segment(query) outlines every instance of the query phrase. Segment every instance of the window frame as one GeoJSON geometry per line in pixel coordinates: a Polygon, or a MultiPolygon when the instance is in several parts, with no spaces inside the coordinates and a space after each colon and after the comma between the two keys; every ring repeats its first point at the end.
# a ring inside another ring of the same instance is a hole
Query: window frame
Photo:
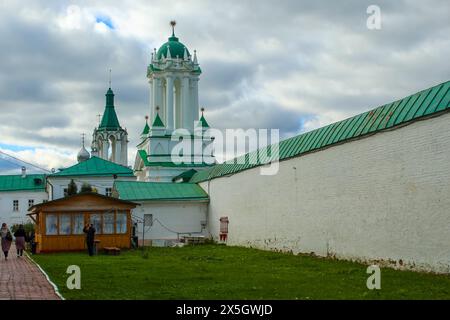
{"type": "Polygon", "coordinates": [[[14,212],[18,212],[19,210],[19,200],[13,200],[13,210],[14,212]]]}

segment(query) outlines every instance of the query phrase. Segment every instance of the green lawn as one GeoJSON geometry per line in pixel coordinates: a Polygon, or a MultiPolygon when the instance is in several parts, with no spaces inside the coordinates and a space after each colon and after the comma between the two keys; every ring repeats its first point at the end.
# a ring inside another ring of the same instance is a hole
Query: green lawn
{"type": "Polygon", "coordinates": [[[217,245],[205,245],[179,248],[149,248],[144,255],[141,250],[123,252],[118,256],[108,256],[102,255],[91,257],[84,253],[41,254],[32,257],[49,275],[66,299],[450,299],[450,276],[437,275],[387,269],[381,269],[381,290],[370,291],[366,287],[366,266],[356,263],[324,259],[308,256],[286,254],[239,247],[229,247],[217,245]],[[81,290],[68,290],[66,286],[66,270],[69,265],[78,265],[81,269],[81,290]]]}

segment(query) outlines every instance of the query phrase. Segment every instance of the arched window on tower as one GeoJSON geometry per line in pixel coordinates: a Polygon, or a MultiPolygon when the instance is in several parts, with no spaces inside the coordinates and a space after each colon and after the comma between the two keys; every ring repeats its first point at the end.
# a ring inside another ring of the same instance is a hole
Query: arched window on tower
{"type": "Polygon", "coordinates": [[[115,162],[116,154],[115,155],[116,145],[116,139],[115,137],[111,135],[109,138],[108,154],[107,154],[109,161],[115,162]]]}

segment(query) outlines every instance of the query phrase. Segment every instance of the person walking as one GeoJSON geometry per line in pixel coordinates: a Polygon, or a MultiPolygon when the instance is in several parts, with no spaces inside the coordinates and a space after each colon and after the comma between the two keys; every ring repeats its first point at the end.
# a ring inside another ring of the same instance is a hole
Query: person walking
{"type": "Polygon", "coordinates": [[[8,228],[6,223],[3,223],[0,230],[1,245],[3,253],[4,253],[5,260],[7,260],[9,251],[11,246],[12,241],[12,237],[11,233],[8,228]]]}
{"type": "Polygon", "coordinates": [[[17,252],[17,257],[21,257],[23,256],[23,252],[25,248],[25,238],[26,234],[23,225],[19,225],[18,229],[15,231],[14,235],[15,239],[15,243],[17,252]]]}
{"type": "Polygon", "coordinates": [[[86,235],[86,242],[88,250],[89,256],[93,256],[94,254],[94,241],[96,229],[94,228],[93,224],[86,224],[83,230],[83,231],[86,235]]]}

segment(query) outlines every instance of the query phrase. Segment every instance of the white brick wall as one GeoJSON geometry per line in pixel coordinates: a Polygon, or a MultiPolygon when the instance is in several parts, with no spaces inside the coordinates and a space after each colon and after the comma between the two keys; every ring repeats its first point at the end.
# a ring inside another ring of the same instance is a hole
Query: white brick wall
{"type": "Polygon", "coordinates": [[[407,126],[375,135],[281,162],[279,174],[272,176],[262,176],[257,168],[200,184],[210,194],[209,219],[210,232],[217,238],[219,230],[219,217],[224,216],[230,217],[228,244],[306,253],[313,252],[319,255],[331,254],[341,258],[364,260],[380,259],[396,261],[398,266],[400,260],[409,267],[440,272],[450,272],[450,113],[438,117],[417,122],[407,126]]]}

